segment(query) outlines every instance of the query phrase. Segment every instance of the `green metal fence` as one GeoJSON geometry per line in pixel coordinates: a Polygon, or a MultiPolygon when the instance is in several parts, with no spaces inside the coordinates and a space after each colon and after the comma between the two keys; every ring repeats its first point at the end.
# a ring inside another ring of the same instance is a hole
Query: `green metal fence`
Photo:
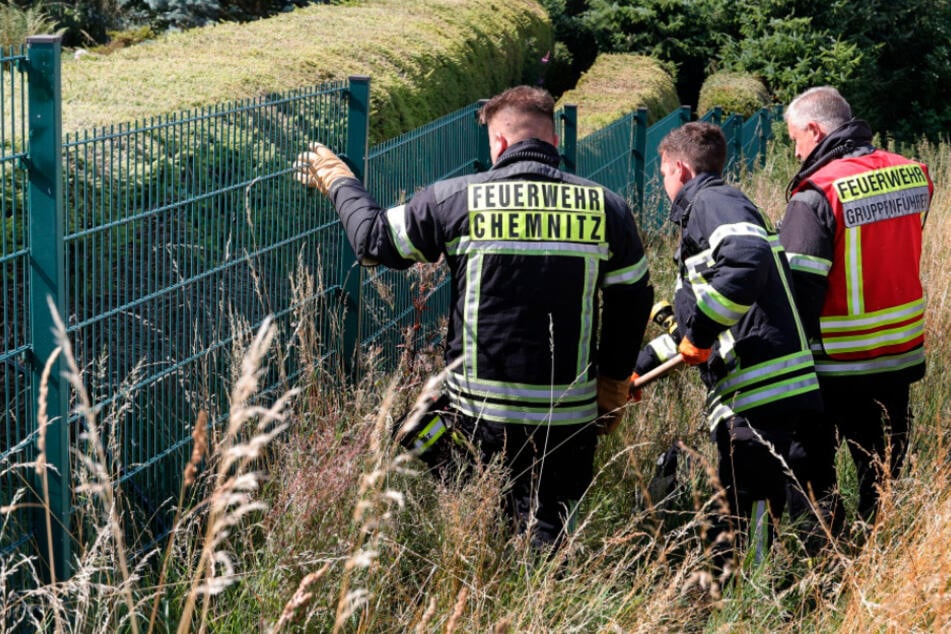
{"type": "MultiPolygon", "coordinates": [[[[59,129],[59,40],[38,36],[22,51],[0,58],[3,131],[0,182],[4,227],[0,256],[4,300],[0,376],[4,402],[0,487],[4,507],[16,500],[42,502],[30,464],[36,455],[39,376],[56,345],[48,297],[62,317],[106,442],[108,466],[129,501],[132,546],[142,548],[168,532],[182,469],[190,451],[191,429],[203,411],[214,426],[227,416],[234,349],[272,315],[284,346],[270,360],[261,400],[267,400],[322,363],[341,368],[340,377],[352,376],[367,359],[393,369],[405,351],[439,338],[449,296],[444,267],[420,265],[404,272],[359,267],[327,199],[293,181],[291,164],[297,154],[316,138],[343,154],[384,208],[399,204],[433,181],[489,168],[488,140],[477,119],[478,102],[382,145],[367,148],[370,82],[367,77],[64,136],[59,129]],[[313,331],[318,350],[297,345],[304,330],[313,331]]],[[[644,222],[658,223],[662,213],[655,147],[664,134],[692,117],[684,107],[648,128],[645,110],[637,111],[582,139],[576,137],[577,109],[570,105],[557,114],[565,167],[625,195],[644,222]]],[[[74,484],[83,477],[82,464],[70,458],[69,449],[88,441],[88,421],[70,411],[77,395],[66,388],[60,361],[50,375],[47,403],[46,458],[52,465],[49,505],[53,522],[49,543],[40,518],[16,509],[0,538],[0,550],[49,554],[36,544],[52,543],[58,579],[69,575],[69,557],[79,533],[70,511],[74,484]]],[[[765,111],[745,124],[730,117],[731,161],[762,156],[771,115],[765,111]]]]}

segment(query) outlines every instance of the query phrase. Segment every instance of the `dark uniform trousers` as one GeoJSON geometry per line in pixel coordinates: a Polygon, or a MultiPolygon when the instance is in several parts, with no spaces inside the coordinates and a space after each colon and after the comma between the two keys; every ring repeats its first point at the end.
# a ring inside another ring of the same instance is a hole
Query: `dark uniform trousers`
{"type": "Polygon", "coordinates": [[[790,482],[788,464],[790,445],[800,423],[800,414],[788,414],[781,417],[770,417],[769,422],[755,423],[741,416],[735,416],[718,424],[712,435],[718,450],[718,476],[727,498],[728,514],[720,513],[715,518],[707,539],[712,542],[714,565],[721,569],[724,563],[732,557],[736,548],[745,548],[757,501],[766,501],[770,513],[763,518],[767,522],[765,548],[771,542],[773,534],[773,522],[778,521],[784,511],[788,486],[790,482]]]}
{"type": "MultiPolygon", "coordinates": [[[[844,524],[844,511],[837,487],[835,457],[840,441],[846,443],[856,468],[859,493],[858,513],[866,521],[872,521],[878,505],[880,487],[886,474],[893,478],[898,476],[906,454],[911,415],[909,409],[909,383],[902,381],[846,379],[823,380],[822,389],[826,412],[804,427],[792,447],[792,465],[798,479],[819,504],[819,511],[834,536],[840,534],[844,524]]],[[[814,522],[808,501],[791,493],[790,513],[814,522]]]]}
{"type": "Polygon", "coordinates": [[[456,415],[453,425],[467,437],[478,452],[475,458],[484,466],[501,457],[508,476],[503,496],[503,508],[519,534],[529,530],[532,545],[537,548],[559,547],[570,528],[569,522],[578,502],[592,481],[594,456],[597,443],[595,426],[591,424],[549,426],[545,425],[505,424],[456,415]]]}

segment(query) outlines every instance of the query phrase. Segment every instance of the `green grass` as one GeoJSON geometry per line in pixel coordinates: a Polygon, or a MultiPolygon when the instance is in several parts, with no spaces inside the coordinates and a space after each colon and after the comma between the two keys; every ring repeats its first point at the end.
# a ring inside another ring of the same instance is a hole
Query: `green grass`
{"type": "MultiPolygon", "coordinates": [[[[942,631],[951,623],[951,548],[948,442],[951,438],[950,346],[944,335],[951,327],[947,262],[951,260],[951,165],[948,145],[921,145],[913,151],[930,165],[939,189],[926,233],[922,274],[929,289],[927,323],[929,374],[915,389],[916,420],[909,464],[903,477],[886,489],[882,517],[863,548],[846,545],[808,563],[788,526],[764,564],[741,566],[735,584],[722,591],[705,574],[704,512],[718,502],[711,478],[713,448],[700,416],[703,394],[695,373],[683,369],[646,389],[643,401],[629,408],[621,428],[598,448],[596,480],[581,504],[578,529],[552,561],[537,561],[522,538],[510,537],[499,511],[500,474],[493,468],[469,482],[438,484],[389,442],[391,419],[408,408],[439,364],[435,355],[421,355],[392,375],[369,373],[357,384],[340,390],[336,370],[314,361],[309,378],[269,410],[255,407],[256,378],[278,348],[298,347],[304,355],[316,345],[304,335],[280,342],[268,331],[236,348],[228,427],[207,438],[209,450],[192,458],[199,475],[191,487],[203,503],[183,510],[168,548],[146,553],[120,568],[123,538],[102,487],[91,487],[78,506],[87,526],[98,527],[100,538],[77,553],[78,572],[68,582],[10,589],[12,560],[2,560],[0,612],[8,622],[19,615],[37,619],[41,630],[59,632],[111,631],[304,632],[561,632],[569,631],[678,632],[802,632],[942,631]],[[641,501],[658,453],[679,439],[692,456],[681,472],[683,485],[666,510],[653,509],[641,501]]],[[[743,177],[742,186],[771,216],[781,215],[790,148],[774,143],[765,169],[743,177]]],[[[662,231],[645,236],[659,297],[672,291],[671,233],[662,231]]],[[[96,451],[84,458],[88,485],[96,484],[96,451]]],[[[854,509],[855,491],[846,478],[846,502],[854,509]]],[[[108,429],[108,412],[100,412],[101,429],[108,429]]]]}

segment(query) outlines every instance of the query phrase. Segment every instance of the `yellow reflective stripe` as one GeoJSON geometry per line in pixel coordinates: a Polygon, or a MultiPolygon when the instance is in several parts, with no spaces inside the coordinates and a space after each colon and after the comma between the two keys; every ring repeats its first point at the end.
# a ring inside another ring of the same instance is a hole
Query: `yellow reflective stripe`
{"type": "Polygon", "coordinates": [[[830,270],[832,265],[832,261],[828,259],[797,253],[786,252],[787,258],[791,270],[816,274],[824,276],[828,276],[830,270]]]}
{"type": "Polygon", "coordinates": [[[858,227],[844,229],[846,266],[845,271],[845,278],[848,310],[850,314],[864,313],[864,292],[862,278],[862,256],[861,231],[858,227]]]}
{"type": "Polygon", "coordinates": [[[715,388],[718,393],[730,393],[756,382],[773,377],[777,377],[801,370],[812,366],[813,362],[812,355],[807,349],[795,353],[772,359],[753,366],[747,369],[731,373],[716,384],[715,388]]]}
{"type": "Polygon", "coordinates": [[[712,284],[702,283],[693,286],[698,308],[713,320],[725,326],[732,326],[750,309],[750,305],[744,305],[734,302],[721,293],[712,284]]]}
{"type": "Polygon", "coordinates": [[[531,402],[552,403],[564,400],[577,400],[595,398],[597,392],[596,379],[579,381],[568,384],[557,384],[553,385],[541,384],[513,383],[483,379],[454,372],[449,375],[446,384],[456,392],[463,392],[480,397],[502,400],[508,399],[531,402]]]}
{"type": "Polygon", "coordinates": [[[405,259],[422,262],[427,261],[423,255],[412,242],[408,234],[408,229],[406,219],[406,205],[400,205],[386,210],[387,223],[392,241],[400,255],[405,259]]]}
{"type": "Polygon", "coordinates": [[[648,342],[648,345],[654,352],[659,361],[664,362],[674,357],[678,352],[677,346],[671,336],[666,333],[648,342]]]}
{"type": "Polygon", "coordinates": [[[436,443],[446,430],[445,425],[440,416],[436,414],[425,428],[418,433],[414,445],[414,449],[418,451],[423,451],[429,448],[436,443]]]}
{"type": "Polygon", "coordinates": [[[736,236],[746,236],[759,238],[765,240],[769,240],[768,234],[764,228],[754,223],[741,222],[721,225],[711,234],[709,239],[710,249],[715,250],[719,245],[721,241],[729,237],[736,236]]]}
{"type": "Polygon", "coordinates": [[[735,416],[735,412],[728,406],[718,402],[708,413],[707,420],[710,430],[713,431],[720,422],[729,418],[735,416]]]}
{"type": "Polygon", "coordinates": [[[706,281],[699,269],[711,267],[715,264],[712,258],[712,249],[707,249],[686,259],[684,263],[687,270],[687,276],[692,288],[698,308],[711,319],[725,326],[730,326],[734,324],[749,310],[749,306],[744,306],[731,301],[706,281]]]}
{"type": "Polygon", "coordinates": [[[600,260],[606,260],[609,256],[609,251],[607,243],[554,242],[508,241],[482,241],[463,238],[447,244],[447,252],[452,255],[494,254],[499,255],[537,255],[541,256],[550,255],[588,257],[594,257],[600,260]]]}
{"type": "Polygon", "coordinates": [[[492,403],[459,395],[453,395],[453,406],[463,414],[472,418],[489,420],[502,423],[563,425],[589,423],[597,418],[597,407],[594,401],[566,407],[552,407],[548,406],[534,407],[510,403],[492,403]]]}
{"type": "Polygon", "coordinates": [[[479,313],[481,284],[483,263],[484,259],[481,254],[474,254],[467,259],[465,293],[463,300],[463,322],[465,326],[462,330],[462,344],[463,370],[474,375],[478,373],[477,352],[479,313]]]}
{"type": "Polygon", "coordinates": [[[923,317],[925,306],[925,298],[920,298],[904,304],[875,311],[855,315],[833,316],[824,316],[820,318],[820,324],[823,333],[832,333],[859,330],[901,322],[913,317],[923,317]]]}
{"type": "Polygon", "coordinates": [[[823,335],[822,342],[823,349],[829,353],[838,353],[861,352],[891,345],[906,343],[920,337],[924,332],[924,320],[922,319],[903,326],[884,330],[880,330],[862,335],[830,336],[823,335]]]}
{"type": "Polygon", "coordinates": [[[847,361],[835,360],[817,356],[815,363],[817,374],[824,376],[839,376],[873,374],[885,372],[892,372],[915,366],[925,362],[925,355],[923,345],[907,352],[894,355],[889,355],[871,359],[847,361]]]}
{"type": "Polygon", "coordinates": [[[648,272],[648,264],[646,258],[642,257],[639,261],[630,266],[606,273],[603,279],[602,287],[624,284],[633,284],[644,278],[648,272]]]}

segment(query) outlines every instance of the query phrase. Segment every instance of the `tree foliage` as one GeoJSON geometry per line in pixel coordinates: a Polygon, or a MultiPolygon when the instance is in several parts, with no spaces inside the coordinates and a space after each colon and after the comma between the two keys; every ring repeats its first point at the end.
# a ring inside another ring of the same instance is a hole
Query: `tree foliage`
{"type": "Polygon", "coordinates": [[[836,85],[850,101],[857,115],[867,119],[877,131],[900,138],[946,135],[951,126],[951,0],[907,0],[902,3],[880,0],[857,3],[850,0],[590,0],[586,2],[562,2],[561,22],[576,24],[593,38],[599,52],[630,52],[651,55],[677,68],[678,92],[685,103],[697,104],[699,89],[705,77],[719,69],[750,73],[765,83],[776,101],[784,103],[806,87],[822,84],[836,85]]]}

